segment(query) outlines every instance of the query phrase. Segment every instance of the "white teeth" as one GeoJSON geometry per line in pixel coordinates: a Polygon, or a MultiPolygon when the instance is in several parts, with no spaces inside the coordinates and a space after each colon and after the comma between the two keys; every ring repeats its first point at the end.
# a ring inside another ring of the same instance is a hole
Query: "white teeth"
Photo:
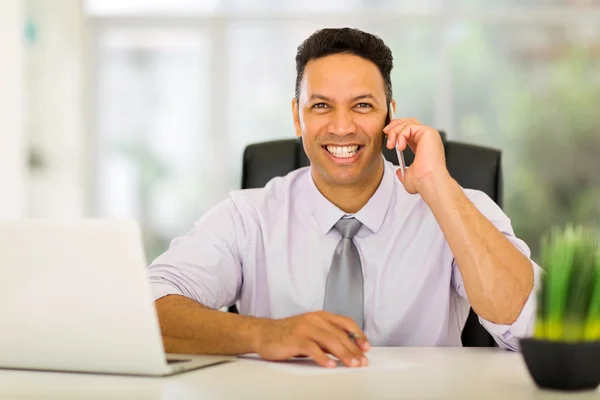
{"type": "Polygon", "coordinates": [[[331,146],[331,145],[326,147],[328,151],[336,157],[341,158],[348,158],[353,156],[357,151],[359,146],[358,145],[348,146],[331,146]]]}

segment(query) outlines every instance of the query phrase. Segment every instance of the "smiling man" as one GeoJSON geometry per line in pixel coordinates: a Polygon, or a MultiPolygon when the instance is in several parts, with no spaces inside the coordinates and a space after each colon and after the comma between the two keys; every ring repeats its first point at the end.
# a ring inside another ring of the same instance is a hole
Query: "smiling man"
{"type": "Polygon", "coordinates": [[[298,47],[296,91],[291,108],[297,136],[301,136],[311,166],[270,181],[265,188],[236,191],[197,222],[189,233],[173,241],[169,249],[152,263],[148,270],[167,352],[234,355],[254,352],[269,360],[281,360],[296,356],[308,356],[324,367],[335,366],[327,354],[338,357],[345,365],[354,367],[368,365],[366,354],[371,346],[461,346],[461,334],[471,305],[482,323],[502,348],[517,349],[519,338],[530,333],[535,312],[534,286],[541,269],[529,259],[529,248],[515,236],[508,218],[484,193],[461,188],[446,170],[443,146],[438,132],[414,119],[396,119],[386,124],[390,101],[395,109],[391,88],[392,53],[380,38],[358,30],[345,28],[319,30],[298,47]],[[382,156],[383,145],[393,148],[396,144],[401,151],[409,145],[415,153],[414,161],[404,176],[382,156]],[[240,315],[216,311],[237,302],[240,315]]]}

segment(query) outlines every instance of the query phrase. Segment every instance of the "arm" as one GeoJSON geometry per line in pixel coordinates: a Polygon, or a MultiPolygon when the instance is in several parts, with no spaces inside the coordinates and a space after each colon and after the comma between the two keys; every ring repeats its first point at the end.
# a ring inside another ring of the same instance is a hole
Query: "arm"
{"type": "Polygon", "coordinates": [[[464,280],[464,287],[471,306],[480,317],[497,324],[513,324],[522,312],[526,311],[531,315],[523,315],[523,319],[531,319],[532,311],[523,309],[525,304],[532,304],[528,300],[532,291],[534,280],[533,263],[509,241],[475,206],[465,195],[462,189],[451,177],[446,167],[444,148],[439,133],[435,129],[423,125],[415,119],[395,119],[383,129],[388,136],[387,148],[393,148],[396,143],[399,150],[404,150],[409,145],[415,154],[415,160],[403,177],[399,172],[398,176],[408,193],[419,193],[431,209],[443,232],[464,280]]]}
{"type": "Polygon", "coordinates": [[[508,240],[477,208],[467,197],[457,183],[447,174],[431,174],[421,181],[420,193],[425,202],[429,205],[447,240],[461,274],[468,299],[475,312],[481,317],[495,324],[511,325],[516,321],[532,291],[535,278],[531,261],[508,240]]]}
{"type": "Polygon", "coordinates": [[[326,352],[336,355],[349,367],[365,366],[368,362],[363,353],[348,337],[347,332],[361,332],[362,336],[357,339],[357,343],[367,351],[368,344],[359,328],[355,325],[353,320],[324,312],[309,313],[278,320],[249,317],[210,309],[190,299],[176,295],[170,295],[155,301],[159,318],[165,350],[171,353],[231,355],[257,353],[265,360],[284,360],[294,356],[309,356],[323,367],[332,367],[336,364],[327,356],[326,352]]]}
{"type": "Polygon", "coordinates": [[[236,355],[256,352],[257,332],[261,324],[265,324],[267,320],[244,316],[210,309],[191,299],[180,295],[169,295],[159,299],[155,302],[166,352],[173,353],[202,354],[236,355]]]}
{"type": "Polygon", "coordinates": [[[265,359],[280,360],[299,355],[309,356],[323,366],[331,366],[327,353],[333,354],[349,366],[357,366],[361,364],[368,345],[364,334],[351,319],[322,312],[303,314],[298,316],[276,320],[249,317],[218,311],[222,307],[232,305],[239,297],[242,280],[243,245],[248,242],[248,234],[240,215],[233,201],[229,199],[210,211],[199,221],[191,232],[173,241],[168,251],[157,258],[148,270],[166,352],[179,353],[235,355],[249,353],[257,353],[265,359]],[[355,342],[349,339],[347,332],[354,332],[361,336],[355,342]]]}

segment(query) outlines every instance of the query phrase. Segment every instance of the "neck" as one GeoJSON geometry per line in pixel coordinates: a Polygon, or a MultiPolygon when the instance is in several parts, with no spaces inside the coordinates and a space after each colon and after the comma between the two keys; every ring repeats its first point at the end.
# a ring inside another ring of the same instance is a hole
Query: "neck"
{"type": "Polygon", "coordinates": [[[340,209],[346,213],[356,213],[364,206],[373,195],[379,186],[383,177],[384,171],[384,164],[382,160],[373,167],[374,171],[367,176],[369,177],[362,182],[350,185],[337,185],[326,182],[322,179],[316,179],[314,169],[311,168],[311,174],[316,186],[323,196],[340,209]]]}

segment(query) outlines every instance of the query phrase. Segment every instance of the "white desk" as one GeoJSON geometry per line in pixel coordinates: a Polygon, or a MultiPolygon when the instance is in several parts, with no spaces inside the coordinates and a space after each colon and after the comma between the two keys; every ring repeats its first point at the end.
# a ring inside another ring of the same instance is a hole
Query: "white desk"
{"type": "Polygon", "coordinates": [[[110,399],[288,399],[485,399],[548,399],[572,398],[579,399],[600,399],[600,390],[575,395],[539,390],[529,376],[521,355],[496,349],[422,348],[375,348],[372,352],[383,353],[415,364],[399,371],[385,371],[369,370],[322,375],[299,375],[259,363],[244,360],[164,378],[123,377],[117,376],[0,370],[0,399],[27,399],[34,398],[63,399],[85,398],[110,399]]]}

